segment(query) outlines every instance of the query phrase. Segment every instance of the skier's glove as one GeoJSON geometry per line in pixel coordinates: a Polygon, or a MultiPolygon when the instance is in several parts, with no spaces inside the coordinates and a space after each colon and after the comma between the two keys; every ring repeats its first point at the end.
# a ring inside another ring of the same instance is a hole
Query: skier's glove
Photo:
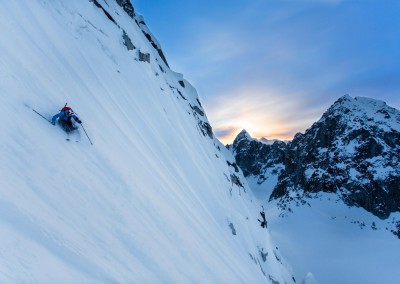
{"type": "Polygon", "coordinates": [[[82,124],[82,121],[80,120],[76,121],[80,124],[82,124]]]}

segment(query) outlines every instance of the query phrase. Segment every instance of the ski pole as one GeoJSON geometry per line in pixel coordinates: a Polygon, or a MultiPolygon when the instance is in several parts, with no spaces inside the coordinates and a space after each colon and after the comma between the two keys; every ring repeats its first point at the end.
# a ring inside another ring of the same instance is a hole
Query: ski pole
{"type": "Polygon", "coordinates": [[[52,122],[41,114],[34,109],[32,109],[32,110],[47,121],[51,123],[52,125],[52,122]]]}
{"type": "Polygon", "coordinates": [[[81,125],[88,139],[91,144],[92,146],[93,144],[88,135],[85,129],[81,123],[81,125]]]}

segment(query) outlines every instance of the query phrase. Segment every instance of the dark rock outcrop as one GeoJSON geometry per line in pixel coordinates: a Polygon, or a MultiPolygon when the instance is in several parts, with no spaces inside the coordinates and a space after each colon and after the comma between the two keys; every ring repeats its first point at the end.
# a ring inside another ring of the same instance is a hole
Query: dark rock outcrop
{"type": "Polygon", "coordinates": [[[139,61],[146,62],[150,63],[150,54],[148,53],[142,53],[139,49],[139,61]]]}
{"type": "Polygon", "coordinates": [[[114,23],[115,25],[119,26],[109,12],[101,5],[100,4],[97,0],[89,0],[89,2],[91,2],[97,7],[102,10],[105,15],[106,15],[108,19],[114,23]]]}
{"type": "Polygon", "coordinates": [[[126,46],[128,50],[132,50],[136,49],[136,48],[132,42],[130,38],[124,30],[123,31],[123,36],[122,36],[124,41],[124,45],[126,46]]]}
{"type": "Polygon", "coordinates": [[[152,37],[151,34],[148,33],[144,30],[142,30],[143,33],[150,43],[154,48],[157,52],[162,60],[163,60],[167,67],[169,67],[168,63],[164,54],[161,48],[160,48],[152,37]]]}
{"type": "Polygon", "coordinates": [[[248,134],[246,130],[242,130],[234,140],[233,145],[229,145],[228,148],[232,150],[238,164],[242,170],[245,177],[252,176],[257,177],[259,185],[265,181],[268,174],[272,174],[279,175],[284,168],[285,155],[287,146],[285,142],[277,140],[272,143],[267,144],[254,139],[248,134]]]}
{"type": "Polygon", "coordinates": [[[133,19],[134,19],[134,15],[135,15],[133,6],[132,5],[130,1],[131,0],[116,0],[117,4],[122,7],[125,12],[133,19]]]}

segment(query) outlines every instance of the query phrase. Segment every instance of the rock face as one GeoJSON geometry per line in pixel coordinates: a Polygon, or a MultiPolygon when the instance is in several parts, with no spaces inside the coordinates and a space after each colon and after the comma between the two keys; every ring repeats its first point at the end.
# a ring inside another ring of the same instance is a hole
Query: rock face
{"type": "Polygon", "coordinates": [[[283,171],[284,167],[283,163],[286,149],[286,143],[278,140],[274,141],[271,145],[270,141],[262,142],[252,138],[245,129],[241,131],[234,141],[233,145],[227,147],[232,150],[235,156],[237,163],[241,168],[245,176],[245,177],[252,176],[257,177],[257,183],[262,184],[266,179],[269,174],[278,175],[283,171]]]}
{"type": "Polygon", "coordinates": [[[128,15],[133,19],[134,17],[134,9],[130,1],[131,0],[116,0],[117,4],[121,6],[128,15]]]}
{"type": "Polygon", "coordinates": [[[271,195],[271,199],[282,198],[291,198],[292,194],[299,196],[322,192],[333,192],[338,194],[347,205],[361,207],[382,219],[388,218],[391,212],[400,212],[400,112],[381,101],[359,97],[353,98],[347,95],[337,100],[323,115],[320,120],[312,125],[304,134],[298,133],[290,143],[284,144],[276,142],[269,146],[248,137],[244,139],[245,134],[240,133],[232,146],[238,164],[243,170],[246,176],[255,175],[259,176],[259,182],[262,182],[264,170],[281,164],[278,180],[271,195]]]}

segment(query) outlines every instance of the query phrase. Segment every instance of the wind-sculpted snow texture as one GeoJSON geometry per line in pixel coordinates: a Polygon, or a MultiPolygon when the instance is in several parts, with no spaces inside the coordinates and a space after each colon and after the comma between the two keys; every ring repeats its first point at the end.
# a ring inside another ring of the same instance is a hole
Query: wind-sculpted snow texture
{"type": "Polygon", "coordinates": [[[214,136],[195,89],[181,75],[169,70],[160,45],[128,1],[116,0],[21,0],[17,1],[0,1],[0,102],[2,106],[0,138],[0,283],[294,283],[293,279],[267,230],[259,226],[260,204],[255,200],[232,156],[214,136]],[[93,144],[89,142],[82,128],[70,136],[35,113],[32,108],[48,119],[67,103],[78,113],[93,144]]]}

